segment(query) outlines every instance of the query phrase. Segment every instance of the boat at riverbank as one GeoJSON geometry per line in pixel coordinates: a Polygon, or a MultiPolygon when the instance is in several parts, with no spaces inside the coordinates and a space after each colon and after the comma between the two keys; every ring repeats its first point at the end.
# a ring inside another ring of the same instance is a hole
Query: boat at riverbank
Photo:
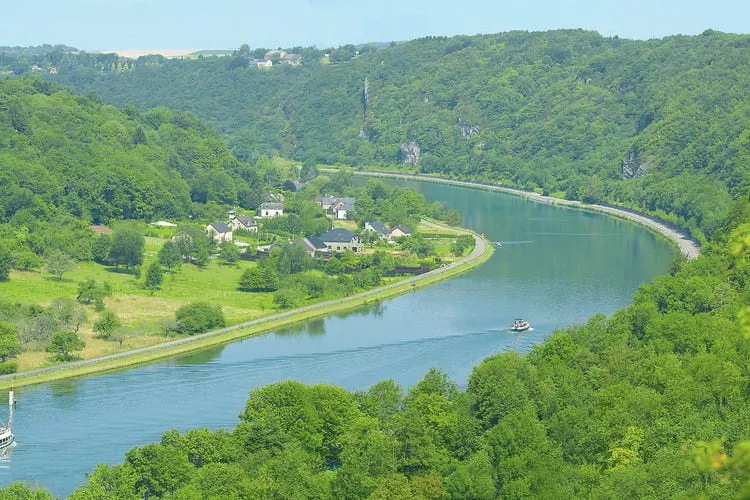
{"type": "Polygon", "coordinates": [[[526,331],[530,329],[530,325],[529,322],[523,319],[515,319],[511,326],[511,331],[515,332],[519,332],[526,331]]]}
{"type": "Polygon", "coordinates": [[[13,389],[11,388],[8,393],[9,401],[9,417],[7,425],[3,426],[0,426],[0,454],[4,454],[15,445],[15,438],[12,429],[13,410],[16,402],[13,389]]]}

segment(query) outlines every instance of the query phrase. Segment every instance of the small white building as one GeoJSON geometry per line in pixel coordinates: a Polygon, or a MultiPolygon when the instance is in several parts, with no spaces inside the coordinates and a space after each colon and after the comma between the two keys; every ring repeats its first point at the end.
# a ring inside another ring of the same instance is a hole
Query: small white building
{"type": "Polygon", "coordinates": [[[386,226],[382,222],[376,221],[370,222],[365,222],[363,230],[367,231],[371,231],[377,234],[380,239],[384,238],[389,232],[386,226]]]}
{"type": "Polygon", "coordinates": [[[258,232],[258,225],[256,221],[252,217],[244,215],[240,215],[232,218],[230,225],[233,230],[242,230],[252,232],[258,232]]]}
{"type": "Polygon", "coordinates": [[[411,228],[404,226],[395,226],[387,235],[388,241],[398,237],[407,237],[411,236],[412,232],[411,228]]]}
{"type": "Polygon", "coordinates": [[[267,202],[261,204],[258,210],[258,216],[262,218],[273,217],[277,217],[283,215],[283,211],[284,209],[283,204],[279,203],[267,202]]]}
{"type": "Polygon", "coordinates": [[[219,243],[223,243],[232,241],[233,237],[231,229],[227,224],[219,222],[209,224],[206,228],[206,232],[215,242],[219,243]]]}

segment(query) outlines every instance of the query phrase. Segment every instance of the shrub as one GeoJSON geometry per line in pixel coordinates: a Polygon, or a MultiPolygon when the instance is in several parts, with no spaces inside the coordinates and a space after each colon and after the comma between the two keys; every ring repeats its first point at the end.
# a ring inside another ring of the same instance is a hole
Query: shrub
{"type": "Polygon", "coordinates": [[[4,375],[14,373],[16,373],[17,369],[17,363],[15,362],[2,362],[4,363],[0,363],[0,375],[4,375]]]}
{"type": "Polygon", "coordinates": [[[175,314],[176,322],[175,331],[180,334],[192,335],[204,332],[225,326],[225,319],[220,306],[216,306],[203,302],[195,302],[183,306],[178,309],[175,314]]]}

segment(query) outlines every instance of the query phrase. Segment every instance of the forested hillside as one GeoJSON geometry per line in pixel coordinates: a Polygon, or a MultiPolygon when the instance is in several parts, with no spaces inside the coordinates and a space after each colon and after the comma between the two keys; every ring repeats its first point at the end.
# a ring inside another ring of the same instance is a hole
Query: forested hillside
{"type": "MultiPolygon", "coordinates": [[[[750,301],[750,203],[744,195],[700,259],[675,265],[670,273],[639,289],[634,304],[610,317],[594,316],[587,324],[559,332],[524,356],[508,352],[488,358],[474,369],[465,392],[435,369],[407,392],[389,380],[356,394],[328,385],[305,386],[292,380],[253,390],[234,430],[167,431],[160,442],[131,449],[120,465],[99,465],[71,499],[201,498],[474,499],[513,498],[746,498],[750,492],[750,401],[747,388],[750,381],[750,327],[743,331],[736,314],[750,301]]],[[[0,492],[10,498],[30,498],[24,485],[15,485],[0,492]]]]}
{"type": "Polygon", "coordinates": [[[237,160],[216,133],[189,114],[158,108],[142,114],[132,106],[123,111],[102,104],[96,96],[78,96],[56,84],[30,79],[0,81],[0,223],[9,222],[16,226],[33,227],[58,215],[71,215],[97,224],[124,218],[150,220],[155,217],[183,218],[203,210],[200,205],[210,202],[229,204],[240,202],[253,210],[263,199],[263,187],[252,167],[237,160]]]}
{"type": "Polygon", "coordinates": [[[301,67],[279,66],[261,71],[242,56],[175,61],[151,57],[133,61],[100,61],[89,54],[59,56],[59,74],[48,76],[67,83],[83,93],[95,91],[107,102],[122,106],[131,103],[144,110],[161,104],[195,113],[220,129],[240,159],[252,160],[261,154],[362,166],[381,165],[512,184],[592,202],[606,201],[654,212],[690,228],[698,236],[714,232],[732,197],[748,186],[750,106],[750,37],[708,31],[696,37],[674,36],[658,40],[636,41],[602,37],[598,33],[579,31],[513,32],[494,35],[425,38],[377,50],[369,50],[348,61],[321,65],[314,51],[308,51],[301,67]]]}

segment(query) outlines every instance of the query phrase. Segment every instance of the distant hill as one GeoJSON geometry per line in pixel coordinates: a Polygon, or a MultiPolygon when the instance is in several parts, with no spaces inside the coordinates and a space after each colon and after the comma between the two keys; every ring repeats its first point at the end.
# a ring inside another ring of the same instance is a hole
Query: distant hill
{"type": "Polygon", "coordinates": [[[195,113],[217,127],[240,158],[251,161],[263,154],[329,163],[392,166],[465,178],[498,181],[587,201],[612,202],[655,213],[690,228],[697,236],[714,232],[732,197],[747,189],[750,176],[749,148],[746,130],[750,127],[750,37],[709,31],[697,36],[672,36],[660,40],[632,41],[579,30],[566,30],[539,33],[513,32],[491,35],[425,38],[384,48],[344,46],[334,50],[320,65],[319,52],[303,53],[302,66],[259,70],[242,57],[180,61],[147,59],[117,68],[117,61],[92,66],[89,55],[70,56],[54,78],[83,93],[98,92],[106,102],[121,106],[132,104],[142,109],[163,105],[195,113]]]}
{"type": "Polygon", "coordinates": [[[93,223],[103,223],[122,218],[150,220],[157,217],[182,218],[203,211],[202,205],[212,201],[222,204],[242,204],[254,209],[262,199],[262,186],[251,166],[238,161],[215,132],[190,115],[160,107],[142,114],[132,106],[122,110],[102,104],[96,96],[78,96],[59,85],[35,79],[0,80],[0,222],[23,225],[35,220],[46,220],[57,214],[69,214],[93,223]]]}

